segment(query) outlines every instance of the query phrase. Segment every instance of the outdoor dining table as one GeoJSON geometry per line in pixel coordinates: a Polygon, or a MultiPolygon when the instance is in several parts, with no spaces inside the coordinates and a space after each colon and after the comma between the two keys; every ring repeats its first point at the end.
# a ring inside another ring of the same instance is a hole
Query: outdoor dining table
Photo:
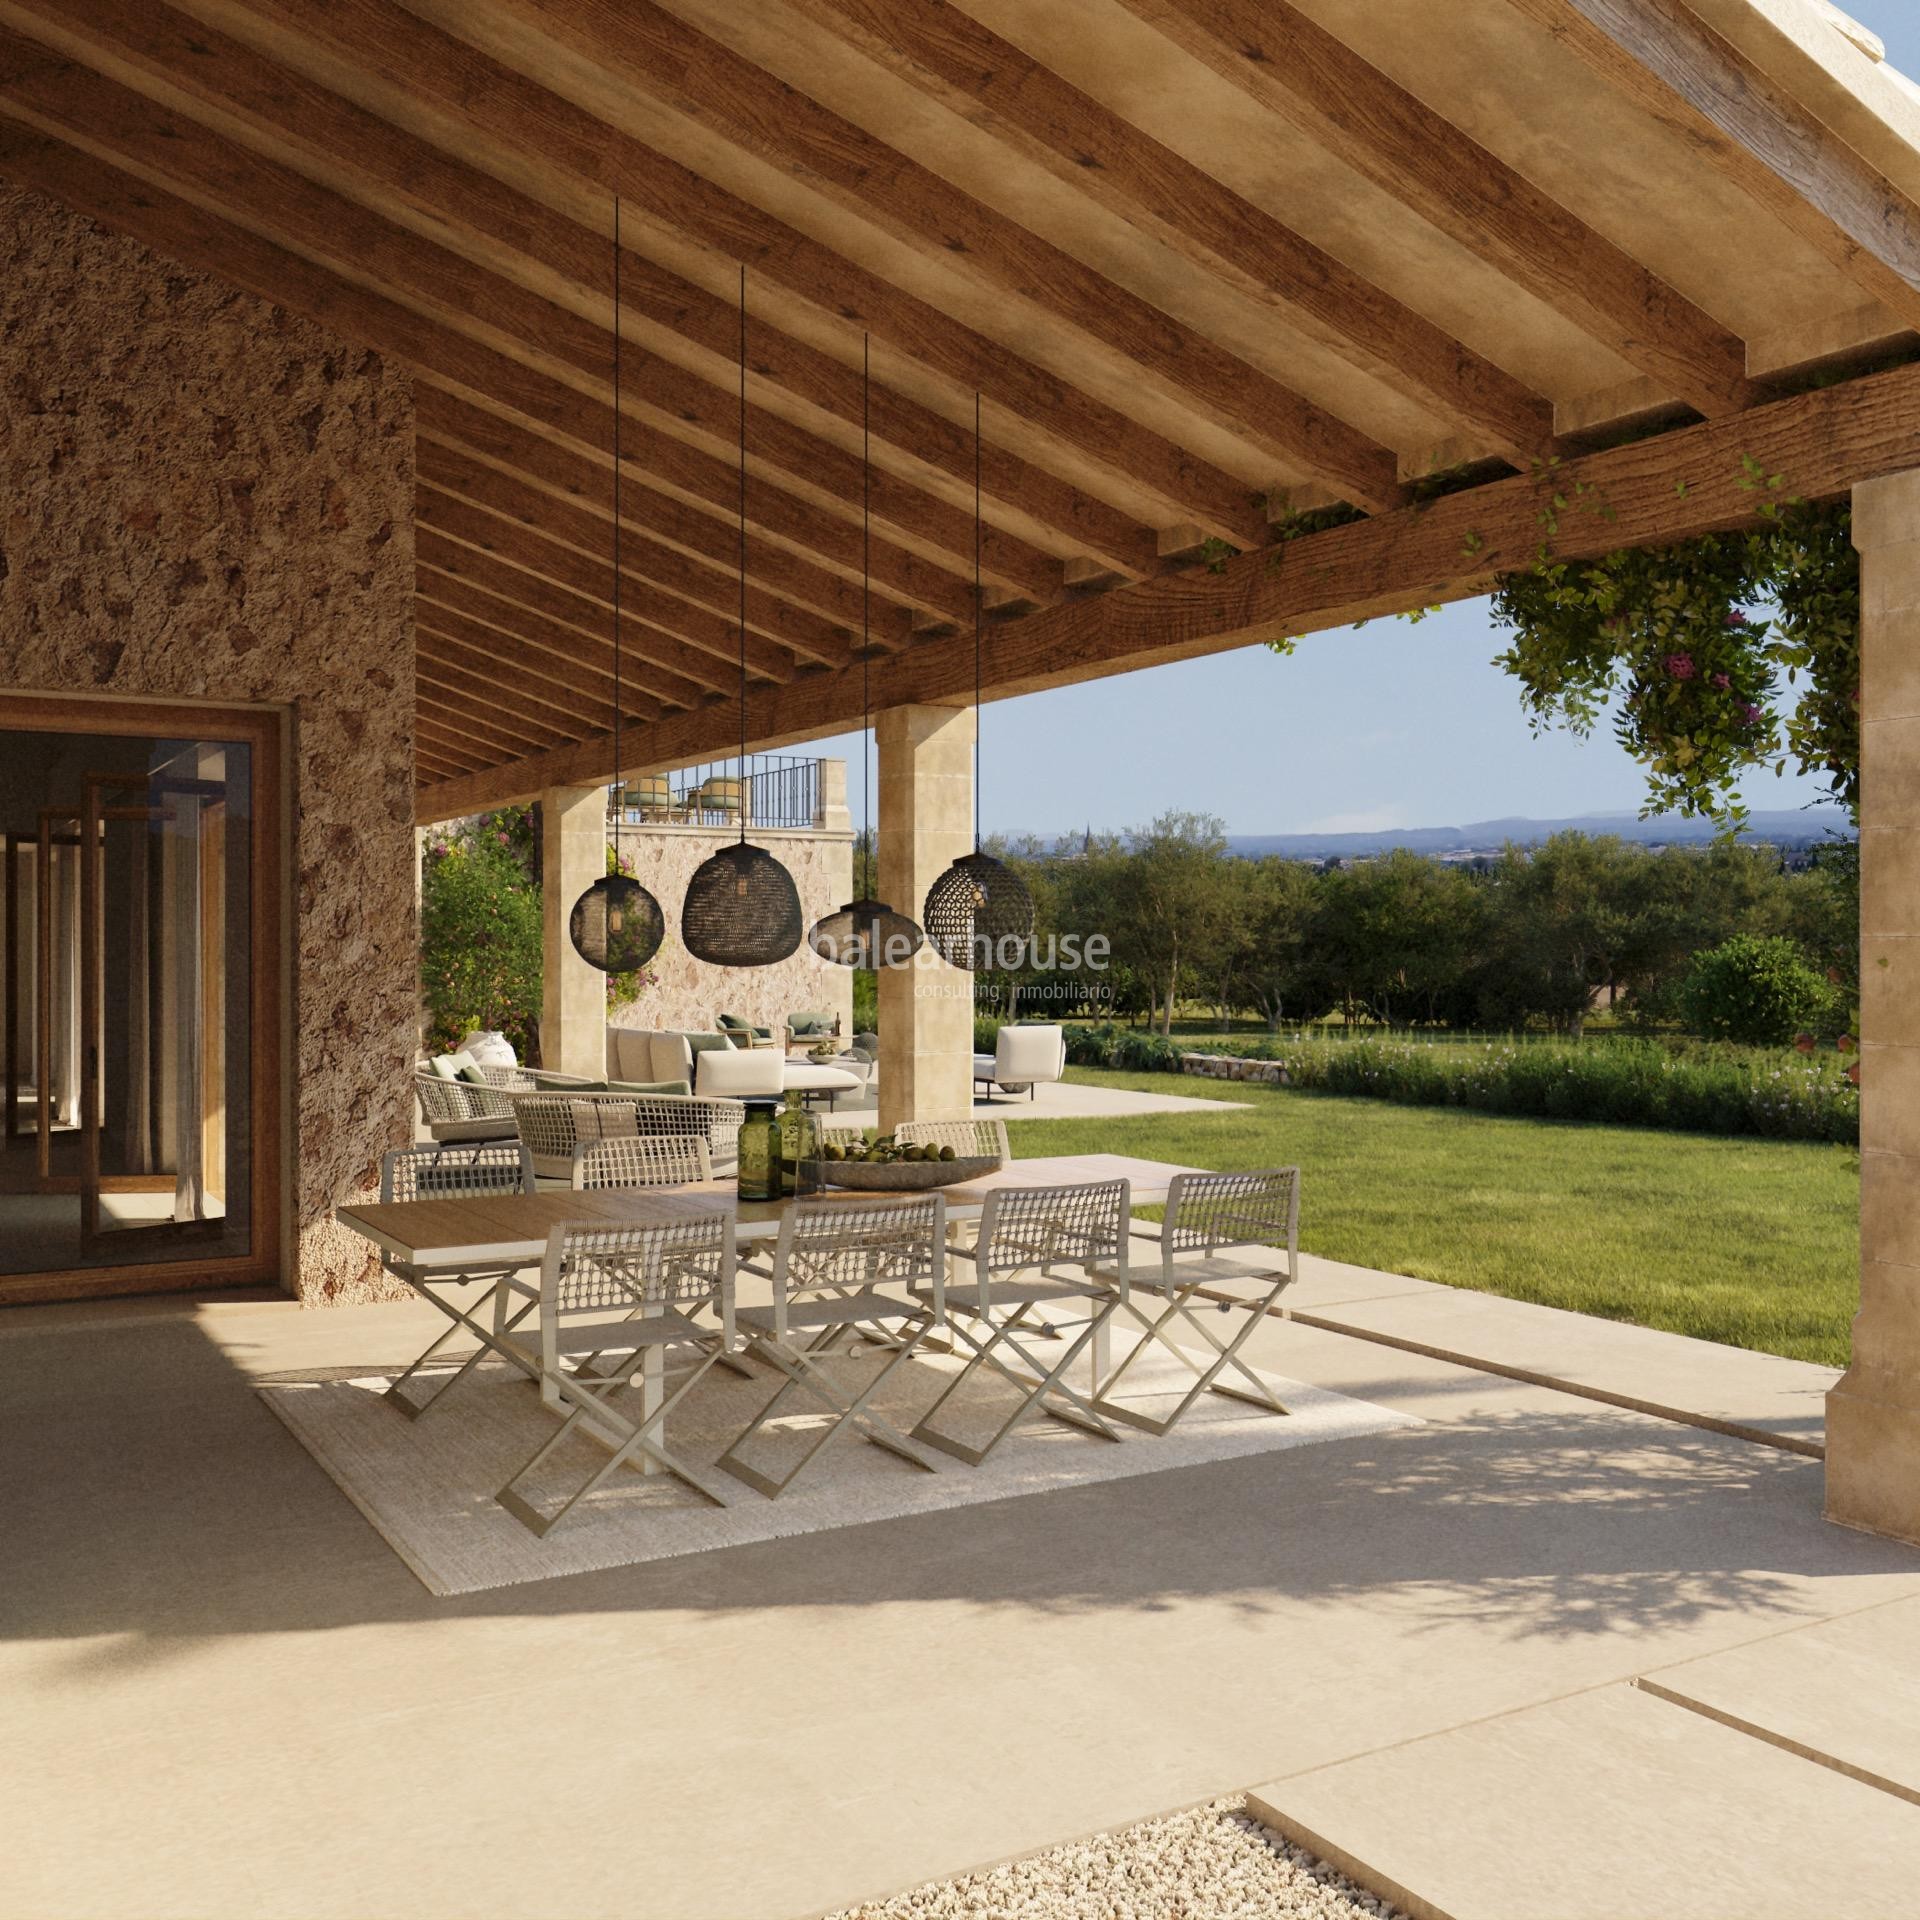
{"type": "MultiPolygon", "coordinates": [[[[538,1269],[552,1233],[562,1225],[645,1223],[700,1205],[736,1210],[736,1247],[743,1252],[774,1239],[793,1200],[739,1201],[735,1181],[718,1177],[707,1181],[645,1188],[546,1191],[363,1204],[339,1208],[336,1218],[400,1265],[420,1270],[414,1290],[446,1316],[452,1330],[464,1328],[478,1344],[535,1380],[539,1370],[512,1333],[537,1298],[536,1273],[494,1281],[478,1302],[458,1297],[470,1285],[458,1278],[460,1268],[538,1269]]],[[[949,1220],[979,1219],[992,1191],[1012,1187],[1043,1187],[1128,1179],[1133,1203],[1161,1203],[1182,1166],[1111,1153],[1010,1160],[992,1174],[941,1188],[949,1220]]],[[[830,1189],[818,1199],[859,1204],[877,1197],[869,1192],[830,1189]]],[[[398,1397],[396,1403],[411,1417],[417,1410],[398,1397]]],[[[648,1380],[649,1396],[657,1392],[657,1381],[648,1380]]],[[[415,1366],[437,1350],[437,1341],[415,1366]]]]}
{"type": "MultiPolygon", "coordinates": [[[[660,1202],[709,1199],[716,1208],[736,1205],[736,1243],[744,1250],[778,1235],[781,1219],[793,1201],[738,1201],[733,1180],[639,1189],[557,1190],[467,1198],[431,1198],[339,1208],[337,1220],[401,1263],[423,1266],[538,1264],[550,1234],[560,1224],[641,1222],[660,1216],[660,1202]]],[[[993,1190],[1129,1179],[1134,1204],[1164,1202],[1172,1177],[1191,1168],[1108,1153],[1011,1160],[994,1173],[940,1189],[950,1221],[979,1218],[993,1190]]],[[[820,1198],[855,1203],[872,1200],[872,1194],[831,1190],[820,1198]]]]}

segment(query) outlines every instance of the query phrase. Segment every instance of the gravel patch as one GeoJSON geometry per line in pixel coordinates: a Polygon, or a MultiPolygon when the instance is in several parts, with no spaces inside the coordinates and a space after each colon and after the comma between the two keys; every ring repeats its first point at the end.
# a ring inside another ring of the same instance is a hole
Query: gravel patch
{"type": "Polygon", "coordinates": [[[1233,1797],[945,1882],[929,1884],[879,1903],[841,1911],[829,1920],[1401,1920],[1397,1909],[1355,1886],[1330,1866],[1291,1844],[1246,1812],[1243,1798],[1233,1797]]]}

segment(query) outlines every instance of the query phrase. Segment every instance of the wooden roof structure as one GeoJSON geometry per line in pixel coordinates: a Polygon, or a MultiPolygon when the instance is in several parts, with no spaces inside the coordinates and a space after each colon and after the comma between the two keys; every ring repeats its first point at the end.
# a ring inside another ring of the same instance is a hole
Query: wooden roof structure
{"type": "Polygon", "coordinates": [[[716,757],[737,741],[737,286],[748,269],[748,739],[773,746],[859,720],[861,335],[873,352],[873,704],[966,697],[973,685],[973,394],[983,396],[987,694],[1024,691],[1472,594],[1550,542],[1567,557],[1751,520],[1771,482],[1812,497],[1920,460],[1920,93],[1826,0],[580,0],[0,0],[0,172],[404,363],[416,378],[419,817],[428,820],[610,773],[612,198],[623,213],[625,717],[633,771],[716,757]],[[1302,512],[1349,507],[1348,523],[1303,533],[1302,512]]]}

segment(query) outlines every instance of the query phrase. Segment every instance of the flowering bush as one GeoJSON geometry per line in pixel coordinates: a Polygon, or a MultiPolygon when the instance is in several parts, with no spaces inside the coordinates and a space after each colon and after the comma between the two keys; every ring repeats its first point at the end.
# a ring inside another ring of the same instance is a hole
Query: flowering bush
{"type": "Polygon", "coordinates": [[[428,846],[422,873],[421,983],[430,1018],[429,1043],[445,1051],[470,1030],[500,1030],[523,1059],[533,1058],[541,992],[543,934],[539,895],[511,846],[497,832],[479,832],[462,839],[428,846]]]}

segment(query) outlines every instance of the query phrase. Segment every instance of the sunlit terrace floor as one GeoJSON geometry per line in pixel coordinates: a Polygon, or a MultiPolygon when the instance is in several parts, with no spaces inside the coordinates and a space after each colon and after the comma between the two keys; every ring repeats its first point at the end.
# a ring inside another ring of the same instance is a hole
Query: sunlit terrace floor
{"type": "MultiPolygon", "coordinates": [[[[0,1578],[4,1915],[615,1916],[741,1920],[807,1915],[1246,1788],[1277,1820],[1450,1917],[1900,1912],[1920,1863],[1920,1552],[1824,1525],[1817,1459],[1316,1325],[1270,1323],[1258,1337],[1268,1366],[1418,1418],[1392,1433],[446,1600],[431,1597],[251,1391],[255,1375],[403,1359],[425,1338],[417,1312],[235,1301],[18,1310],[0,1318],[0,1578]]],[[[1683,1412],[1817,1444],[1822,1370],[1317,1263],[1295,1294],[1313,1317],[1531,1372],[1560,1353],[1590,1392],[1639,1383],[1683,1412]]]]}

